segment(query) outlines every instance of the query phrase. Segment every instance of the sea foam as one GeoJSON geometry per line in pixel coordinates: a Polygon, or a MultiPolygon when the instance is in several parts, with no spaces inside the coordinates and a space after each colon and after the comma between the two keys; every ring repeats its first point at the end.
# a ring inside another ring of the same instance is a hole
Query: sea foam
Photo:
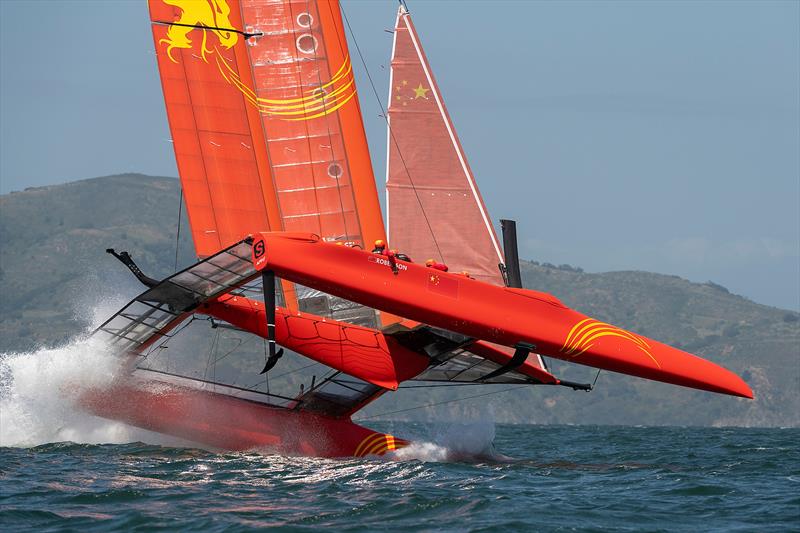
{"type": "Polygon", "coordinates": [[[127,299],[124,295],[103,299],[102,303],[92,302],[83,308],[89,311],[90,328],[64,346],[39,349],[23,353],[0,353],[0,446],[25,447],[64,441],[86,444],[144,442],[151,444],[171,444],[174,439],[89,414],[80,408],[77,401],[83,391],[89,388],[102,387],[111,383],[122,370],[122,359],[113,355],[108,346],[88,334],[121,307],[127,299]]]}
{"type": "Polygon", "coordinates": [[[77,400],[83,390],[109,385],[121,370],[120,359],[112,355],[104,344],[91,338],[82,338],[62,347],[41,349],[27,353],[0,354],[0,446],[27,447],[48,443],[66,441],[91,444],[108,443],[122,443],[139,441],[162,445],[164,439],[152,433],[88,414],[77,406],[77,400]]]}

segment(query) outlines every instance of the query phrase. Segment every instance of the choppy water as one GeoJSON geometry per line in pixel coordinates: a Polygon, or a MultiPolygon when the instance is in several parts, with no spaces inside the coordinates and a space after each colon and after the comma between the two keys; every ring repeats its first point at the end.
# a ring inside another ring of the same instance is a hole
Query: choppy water
{"type": "MultiPolygon", "coordinates": [[[[221,454],[188,448],[169,448],[138,443],[107,445],[56,443],[27,448],[0,448],[1,480],[0,521],[7,530],[37,529],[120,530],[153,528],[243,530],[275,525],[297,530],[329,527],[338,530],[414,529],[469,530],[713,530],[772,531],[800,529],[800,430],[595,427],[497,426],[494,442],[497,458],[448,460],[448,449],[429,441],[404,458],[329,460],[243,453],[221,454]]],[[[486,433],[486,427],[450,427],[382,424],[380,428],[433,441],[443,434],[486,433]]]]}
{"type": "Polygon", "coordinates": [[[336,530],[403,530],[502,531],[531,530],[800,531],[800,429],[743,429],[528,426],[498,426],[486,421],[470,425],[434,424],[372,424],[373,428],[414,440],[414,444],[387,458],[335,460],[288,457],[255,453],[215,453],[188,447],[176,440],[87,415],[71,406],[68,393],[75,383],[104,384],[117,372],[102,346],[79,340],[70,346],[27,354],[0,355],[0,527],[4,531],[35,530],[72,530],[195,529],[237,531],[277,525],[289,530],[308,530],[326,527],[336,530]]]}

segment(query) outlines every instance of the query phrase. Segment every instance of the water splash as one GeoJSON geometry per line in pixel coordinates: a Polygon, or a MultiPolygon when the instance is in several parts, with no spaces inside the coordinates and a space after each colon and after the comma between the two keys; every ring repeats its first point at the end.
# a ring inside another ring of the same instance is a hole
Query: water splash
{"type": "Polygon", "coordinates": [[[41,349],[26,353],[12,353],[0,354],[0,446],[23,447],[66,441],[89,444],[141,442],[168,445],[180,442],[174,439],[88,414],[77,406],[77,400],[83,391],[91,387],[102,387],[111,383],[121,370],[121,359],[110,354],[106,345],[95,339],[83,337],[61,347],[41,349]]]}
{"type": "Polygon", "coordinates": [[[389,456],[392,459],[402,461],[417,460],[425,462],[474,462],[488,459],[494,460],[499,457],[494,450],[495,428],[494,420],[487,418],[470,423],[454,423],[440,422],[426,427],[426,435],[414,438],[409,446],[399,449],[389,456]]]}
{"type": "Polygon", "coordinates": [[[83,414],[75,408],[75,399],[84,386],[102,386],[114,379],[116,359],[108,356],[103,345],[89,339],[81,339],[63,347],[39,350],[26,353],[1,354],[0,359],[0,446],[31,446],[55,441],[95,442],[120,441],[112,435],[118,428],[109,433],[108,428],[104,428],[103,435],[98,434],[99,425],[91,422],[92,417],[83,414]]]}

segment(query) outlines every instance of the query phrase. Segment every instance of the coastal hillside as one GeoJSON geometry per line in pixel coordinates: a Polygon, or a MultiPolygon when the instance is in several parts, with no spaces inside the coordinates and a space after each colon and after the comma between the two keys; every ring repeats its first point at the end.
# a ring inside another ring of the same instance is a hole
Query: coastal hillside
{"type": "MultiPolygon", "coordinates": [[[[427,390],[411,389],[383,397],[362,414],[369,417],[399,411],[379,418],[396,419],[490,417],[499,422],[521,423],[791,426],[800,425],[800,321],[797,313],[757,304],[714,283],[697,284],[674,276],[634,271],[589,274],[574,266],[525,261],[521,266],[526,287],[552,293],[569,306],[598,319],[615,324],[713,360],[741,375],[755,391],[756,401],[740,400],[641,380],[550,360],[552,372],[569,381],[598,382],[591,394],[544,386],[504,392],[461,402],[444,403],[458,396],[475,396],[491,389],[427,390]],[[443,404],[431,409],[402,410],[433,402],[443,404]]],[[[35,188],[0,196],[0,353],[31,351],[38,347],[65,344],[140,291],[139,285],[119,263],[104,252],[107,247],[128,250],[147,273],[159,278],[174,272],[180,195],[177,179],[126,174],[35,188]]],[[[180,240],[177,244],[177,267],[187,266],[194,260],[184,212],[180,240]]]]}

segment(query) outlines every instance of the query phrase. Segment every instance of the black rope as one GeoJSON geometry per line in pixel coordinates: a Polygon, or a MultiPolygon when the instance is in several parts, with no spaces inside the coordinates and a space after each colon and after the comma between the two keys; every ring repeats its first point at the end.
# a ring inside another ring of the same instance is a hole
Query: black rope
{"type": "Polygon", "coordinates": [[[219,339],[219,330],[216,330],[212,339],[210,346],[207,360],[203,375],[203,379],[208,379],[208,372],[216,353],[217,344],[219,339]]]}
{"type": "Polygon", "coordinates": [[[593,389],[599,377],[601,370],[598,370],[597,374],[592,384],[592,389],[593,389]]]}
{"type": "Polygon", "coordinates": [[[388,112],[383,106],[381,100],[355,36],[343,6],[340,5],[341,12],[368,78],[370,84],[374,95],[381,111],[381,115],[386,123],[388,132],[396,149],[411,186],[421,210],[424,219],[429,230],[440,259],[443,263],[446,262],[442,253],[434,232],[418,192],[412,180],[410,172],[400,149],[399,145],[390,125],[388,117],[388,112]]]}
{"type": "Polygon", "coordinates": [[[179,184],[180,189],[179,190],[179,205],[177,227],[176,237],[175,254],[174,267],[174,271],[177,271],[178,267],[179,244],[180,240],[181,226],[183,198],[183,191],[179,184]]]}
{"type": "Polygon", "coordinates": [[[391,411],[364,417],[359,417],[359,420],[365,420],[393,414],[405,412],[452,403],[501,393],[514,390],[524,386],[522,385],[511,387],[497,391],[493,391],[481,394],[475,395],[449,400],[427,404],[399,410],[391,411]]]}
{"type": "Polygon", "coordinates": [[[252,37],[258,37],[263,36],[263,32],[250,33],[232,28],[226,28],[211,26],[200,24],[189,24],[174,22],[159,21],[151,21],[155,24],[195,28],[203,30],[214,30],[237,33],[248,39],[252,37]]]}
{"type": "MultiPolygon", "coordinates": [[[[306,365],[286,372],[277,376],[273,376],[273,380],[277,380],[288,375],[290,375],[316,365],[321,365],[322,363],[317,362],[313,362],[306,365]]],[[[265,382],[260,381],[255,384],[244,388],[252,389],[254,390],[258,385],[265,382]]],[[[265,348],[266,350],[266,343],[265,348]]]]}
{"type": "Polygon", "coordinates": [[[397,388],[400,389],[404,389],[427,388],[448,387],[467,386],[486,385],[485,383],[477,382],[460,382],[458,383],[442,383],[423,385],[402,385],[397,388]]]}
{"type": "Polygon", "coordinates": [[[225,337],[228,339],[232,339],[238,342],[235,346],[220,357],[215,356],[214,363],[215,364],[233,354],[237,350],[242,347],[246,345],[250,342],[257,337],[248,335],[247,339],[243,340],[238,337],[225,337]]]}
{"type": "Polygon", "coordinates": [[[146,353],[140,354],[146,359],[158,350],[168,349],[169,347],[167,343],[175,336],[196,320],[200,320],[194,314],[188,321],[183,324],[176,330],[168,334],[161,334],[162,340],[158,344],[154,344],[148,348],[146,353]]]}

